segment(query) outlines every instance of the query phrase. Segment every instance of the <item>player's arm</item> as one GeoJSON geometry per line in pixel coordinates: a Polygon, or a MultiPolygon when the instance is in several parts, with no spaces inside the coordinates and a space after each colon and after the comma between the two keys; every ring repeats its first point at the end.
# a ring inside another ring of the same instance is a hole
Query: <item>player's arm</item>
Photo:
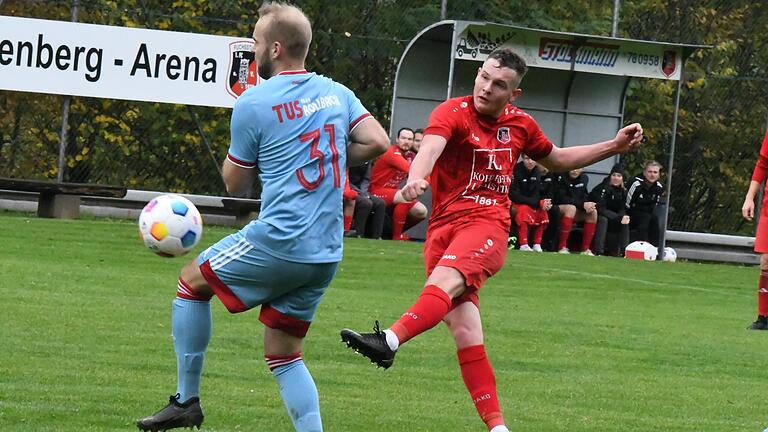
{"type": "Polygon", "coordinates": [[[222,168],[222,175],[228,194],[234,197],[248,198],[257,176],[257,170],[254,168],[247,168],[239,166],[227,159],[226,158],[222,168]]]}
{"type": "Polygon", "coordinates": [[[643,131],[640,123],[634,123],[619,130],[615,138],[611,140],[588,145],[563,148],[553,147],[551,152],[546,157],[536,160],[553,172],[566,171],[590,165],[596,162],[617,154],[624,153],[636,147],[643,140],[643,131]]]}
{"type": "Polygon", "coordinates": [[[369,118],[356,125],[350,134],[350,142],[347,148],[347,164],[350,166],[357,166],[362,164],[375,158],[386,151],[389,146],[389,137],[378,121],[373,118],[369,118]]]}
{"type": "Polygon", "coordinates": [[[407,184],[400,192],[405,201],[412,201],[424,193],[430,184],[426,179],[430,174],[437,160],[445,149],[447,141],[443,136],[429,134],[424,136],[420,149],[410,167],[407,184]]]}
{"type": "Polygon", "coordinates": [[[752,220],[754,216],[754,199],[759,190],[762,183],[765,179],[768,172],[768,132],[766,132],[756,163],[742,209],[742,214],[745,219],[752,220]]]}

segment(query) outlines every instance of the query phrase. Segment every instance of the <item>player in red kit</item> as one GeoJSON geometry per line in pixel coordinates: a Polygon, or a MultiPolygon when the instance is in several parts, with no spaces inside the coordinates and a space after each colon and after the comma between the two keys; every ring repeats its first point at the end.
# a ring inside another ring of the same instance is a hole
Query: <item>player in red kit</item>
{"type": "MultiPolygon", "coordinates": [[[[768,208],[768,189],[763,194],[763,202],[755,240],[754,251],[760,254],[760,275],[758,285],[758,318],[746,329],[755,330],[768,330],[768,212],[764,210],[768,208]]],[[[751,221],[754,216],[755,207],[754,202],[755,197],[765,179],[768,172],[768,132],[767,132],[761,147],[742,209],[743,217],[751,221]]]]}
{"type": "Polygon", "coordinates": [[[377,320],[373,333],[358,333],[345,328],[341,333],[342,341],[378,365],[387,368],[392,365],[396,351],[403,343],[443,321],[448,327],[455,341],[461,374],[477,411],[491,432],[508,432],[498,402],[494,373],[485,352],[478,294],[485,281],[502,268],[507,252],[507,236],[510,223],[508,194],[514,163],[522,152],[554,171],[567,171],[631,149],[642,140],[642,128],[638,123],[622,128],[614,139],[590,145],[565,148],[554,147],[531,116],[510,104],[521,94],[519,84],[527,70],[524,60],[510,49],[502,48],[491,53],[477,73],[472,96],[453,98],[441,104],[433,111],[419,152],[410,169],[408,182],[401,192],[406,200],[415,199],[432,186],[433,208],[425,245],[426,284],[416,302],[388,329],[380,331],[377,320]]]}
{"type": "Polygon", "coordinates": [[[401,128],[398,132],[397,141],[374,164],[371,176],[370,193],[384,200],[387,206],[392,208],[392,239],[397,240],[405,240],[409,238],[403,234],[408,228],[418,223],[426,217],[427,213],[426,206],[417,201],[407,202],[403,199],[400,189],[400,185],[407,177],[411,164],[405,157],[405,152],[410,151],[415,133],[409,128],[401,128]]]}

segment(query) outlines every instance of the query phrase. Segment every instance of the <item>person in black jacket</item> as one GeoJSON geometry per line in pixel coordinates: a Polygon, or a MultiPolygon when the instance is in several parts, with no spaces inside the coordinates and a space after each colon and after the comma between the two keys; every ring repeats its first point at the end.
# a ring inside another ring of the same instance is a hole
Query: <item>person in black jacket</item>
{"type": "Polygon", "coordinates": [[[540,198],[540,175],[536,161],[524,154],[521,161],[516,164],[513,170],[513,180],[509,195],[515,212],[514,219],[518,228],[519,250],[542,252],[541,242],[544,230],[549,222],[547,212],[552,206],[551,199],[540,198]],[[533,247],[529,246],[528,236],[529,226],[535,226],[534,243],[533,247]]]}
{"type": "Polygon", "coordinates": [[[555,187],[555,203],[559,208],[561,217],[560,222],[560,231],[558,253],[571,253],[567,247],[567,243],[574,221],[579,222],[583,221],[583,233],[581,251],[584,255],[594,255],[590,249],[590,245],[595,233],[597,218],[597,208],[595,202],[588,199],[587,187],[588,179],[581,169],[576,169],[560,175],[555,187]]]}
{"type": "Polygon", "coordinates": [[[371,166],[370,162],[365,163],[367,164],[348,168],[349,187],[358,194],[355,199],[355,207],[352,227],[358,236],[377,239],[382,237],[386,211],[386,207],[385,203],[382,199],[370,194],[369,190],[371,166]]]}
{"type": "Polygon", "coordinates": [[[615,164],[606,178],[590,192],[590,198],[597,203],[598,220],[595,235],[593,252],[597,255],[602,255],[605,251],[605,243],[608,232],[615,233],[617,237],[617,250],[619,257],[623,255],[629,239],[629,229],[630,217],[626,214],[625,205],[627,193],[623,181],[623,171],[621,165],[615,164]]]}
{"type": "Polygon", "coordinates": [[[635,177],[629,187],[626,203],[627,213],[630,217],[630,242],[640,240],[646,241],[656,246],[659,246],[661,226],[655,211],[664,191],[664,187],[659,181],[661,166],[657,161],[650,161],[645,164],[643,173],[635,177]]]}
{"type": "Polygon", "coordinates": [[[549,199],[550,207],[547,212],[549,223],[545,229],[542,241],[542,248],[547,251],[556,252],[558,244],[560,212],[558,206],[554,204],[554,199],[555,185],[558,179],[558,174],[551,172],[541,164],[536,164],[540,174],[540,187],[539,189],[540,199],[549,199]]]}

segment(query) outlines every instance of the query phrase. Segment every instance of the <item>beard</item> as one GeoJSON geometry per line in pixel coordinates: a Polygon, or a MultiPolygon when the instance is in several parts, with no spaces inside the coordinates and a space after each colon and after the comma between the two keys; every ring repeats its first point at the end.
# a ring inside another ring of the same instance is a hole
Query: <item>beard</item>
{"type": "Polygon", "coordinates": [[[272,77],[274,73],[274,65],[271,61],[268,56],[264,56],[263,58],[259,59],[258,58],[257,71],[260,77],[266,80],[272,77]]]}

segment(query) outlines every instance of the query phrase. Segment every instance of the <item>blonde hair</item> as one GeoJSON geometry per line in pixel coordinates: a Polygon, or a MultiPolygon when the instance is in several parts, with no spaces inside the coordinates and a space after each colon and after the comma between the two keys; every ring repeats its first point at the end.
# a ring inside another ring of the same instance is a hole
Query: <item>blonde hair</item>
{"type": "Polygon", "coordinates": [[[296,59],[304,59],[308,52],[312,37],[311,25],[308,19],[301,9],[295,6],[280,2],[266,2],[259,8],[258,12],[260,19],[268,18],[269,20],[265,29],[265,36],[269,43],[275,42],[279,42],[284,46],[287,56],[296,59]]]}

